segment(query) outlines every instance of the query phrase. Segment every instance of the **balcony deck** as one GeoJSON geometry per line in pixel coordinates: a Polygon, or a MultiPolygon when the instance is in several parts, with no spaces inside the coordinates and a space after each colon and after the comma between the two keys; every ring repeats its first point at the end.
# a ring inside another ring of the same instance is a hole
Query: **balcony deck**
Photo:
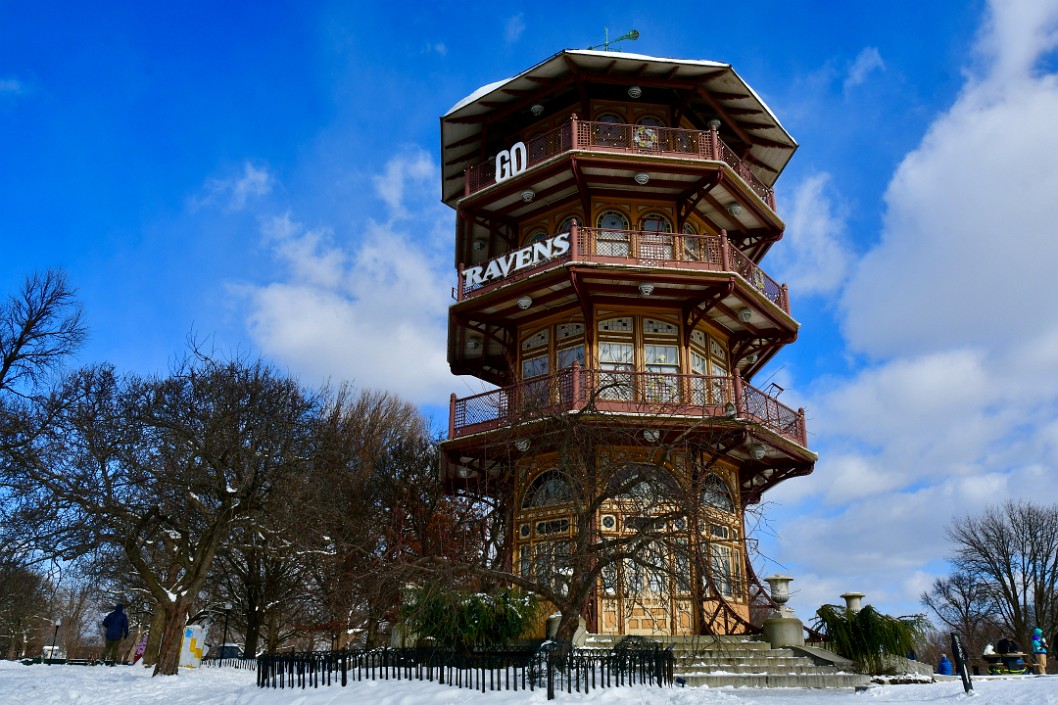
{"type": "Polygon", "coordinates": [[[723,231],[719,237],[646,231],[601,229],[575,226],[571,228],[569,250],[563,255],[542,261],[537,265],[520,269],[501,279],[481,284],[471,284],[460,270],[455,298],[460,301],[482,295],[535,274],[574,263],[598,263],[692,271],[731,272],[738,275],[750,286],[776,305],[786,314],[790,314],[788,290],[786,286],[777,282],[729,242],[723,231]]]}
{"type": "Polygon", "coordinates": [[[451,401],[449,439],[492,430],[514,423],[582,409],[591,404],[600,412],[648,416],[659,418],[728,418],[728,404],[734,404],[736,418],[747,419],[805,448],[807,443],[804,411],[790,408],[763,392],[743,382],[740,377],[595,370],[574,365],[557,373],[460,399],[453,396],[451,401]]]}
{"type": "MultiPolygon", "coordinates": [[[[526,172],[558,155],[573,152],[585,152],[651,155],[726,164],[771,210],[775,210],[774,191],[758,177],[713,130],[701,130],[579,120],[574,116],[571,122],[525,141],[526,162],[523,166],[526,172]]],[[[468,167],[465,171],[465,197],[497,184],[496,157],[468,167]]]]}

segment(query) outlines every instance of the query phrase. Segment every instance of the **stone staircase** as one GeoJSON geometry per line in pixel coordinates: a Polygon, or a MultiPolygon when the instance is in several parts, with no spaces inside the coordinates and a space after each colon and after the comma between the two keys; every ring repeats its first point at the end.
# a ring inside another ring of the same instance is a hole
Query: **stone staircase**
{"type": "MultiPolygon", "coordinates": [[[[826,650],[813,647],[787,647],[775,649],[756,636],[659,636],[649,638],[665,648],[672,647],[675,655],[674,674],[677,686],[742,687],[853,688],[868,686],[870,677],[856,673],[852,662],[826,650]]],[[[588,635],[584,647],[611,648],[621,640],[620,636],[588,635]]]]}

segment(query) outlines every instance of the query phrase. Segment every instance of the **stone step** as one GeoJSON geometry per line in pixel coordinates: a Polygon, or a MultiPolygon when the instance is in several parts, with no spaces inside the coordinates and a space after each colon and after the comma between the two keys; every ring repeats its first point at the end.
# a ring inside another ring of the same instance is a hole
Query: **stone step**
{"type": "Polygon", "coordinates": [[[796,674],[809,673],[821,675],[844,672],[840,668],[833,666],[814,665],[811,661],[802,660],[796,663],[777,664],[753,663],[677,663],[674,668],[674,672],[681,673],[696,673],[700,672],[715,673],[745,673],[752,674],[763,673],[786,674],[796,674]]]}
{"type": "Polygon", "coordinates": [[[709,674],[695,673],[693,674],[677,674],[677,688],[681,685],[701,687],[747,687],[770,688],[786,687],[807,688],[854,688],[867,686],[870,681],[869,677],[857,674],[841,673],[815,674],[709,674]]]}
{"type": "Polygon", "coordinates": [[[700,658],[704,660],[728,660],[751,659],[758,660],[792,658],[803,658],[803,656],[796,654],[792,651],[783,649],[765,650],[734,649],[730,650],[693,650],[674,651],[674,655],[677,659],[686,658],[700,658]]]}
{"type": "MultiPolygon", "coordinates": [[[[699,636],[685,637],[659,636],[648,638],[663,648],[672,648],[675,657],[674,670],[677,686],[744,687],[856,688],[869,685],[869,677],[851,672],[851,662],[818,648],[773,648],[758,636],[699,636]]],[[[585,646],[589,648],[613,648],[624,637],[605,635],[590,635],[585,646]]]]}
{"type": "MultiPolygon", "coordinates": [[[[720,649],[742,646],[751,649],[769,649],[770,645],[755,636],[734,635],[712,636],[669,636],[662,635],[642,637],[664,647],[672,646],[677,650],[686,648],[703,649],[711,648],[720,649]]],[[[610,648],[628,637],[617,635],[603,635],[591,634],[586,637],[586,646],[593,647],[610,648]]]]}
{"type": "Polygon", "coordinates": [[[806,657],[789,652],[724,654],[720,653],[701,653],[687,652],[683,653],[674,653],[676,662],[688,662],[699,661],[708,663],[723,662],[733,662],[769,663],[780,665],[803,662],[806,657]]]}

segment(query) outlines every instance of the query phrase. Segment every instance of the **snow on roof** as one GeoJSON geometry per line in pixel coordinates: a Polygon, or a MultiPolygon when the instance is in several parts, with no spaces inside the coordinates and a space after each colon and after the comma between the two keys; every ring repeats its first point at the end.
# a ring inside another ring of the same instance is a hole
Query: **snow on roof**
{"type": "Polygon", "coordinates": [[[479,88],[469,95],[458,102],[445,113],[446,116],[457,111],[466,105],[475,101],[514,79],[516,77],[511,77],[488,84],[479,88]]]}

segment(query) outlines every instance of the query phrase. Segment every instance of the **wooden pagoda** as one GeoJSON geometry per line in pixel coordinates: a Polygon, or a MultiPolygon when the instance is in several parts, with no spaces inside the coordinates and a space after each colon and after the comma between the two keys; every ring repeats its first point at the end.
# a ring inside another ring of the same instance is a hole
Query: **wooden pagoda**
{"type": "Polygon", "coordinates": [[[752,379],[797,333],[786,287],[771,278],[761,263],[785,229],[776,211],[773,184],[798,146],[755,92],[727,64],[568,49],[507,80],[484,87],[454,106],[441,120],[444,202],[456,210],[455,257],[457,281],[449,318],[448,358],[453,372],[482,380],[482,393],[452,398],[442,471],[450,492],[489,498],[504,514],[504,559],[512,575],[558,585],[572,571],[570,555],[591,578],[581,617],[589,632],[613,634],[739,633],[754,630],[753,606],[767,600],[746,556],[745,511],[779,482],[811,472],[816,456],[807,448],[804,412],[781,404],[777,387],[758,389],[752,379]],[[603,544],[612,548],[610,560],[590,552],[603,544]]]}

